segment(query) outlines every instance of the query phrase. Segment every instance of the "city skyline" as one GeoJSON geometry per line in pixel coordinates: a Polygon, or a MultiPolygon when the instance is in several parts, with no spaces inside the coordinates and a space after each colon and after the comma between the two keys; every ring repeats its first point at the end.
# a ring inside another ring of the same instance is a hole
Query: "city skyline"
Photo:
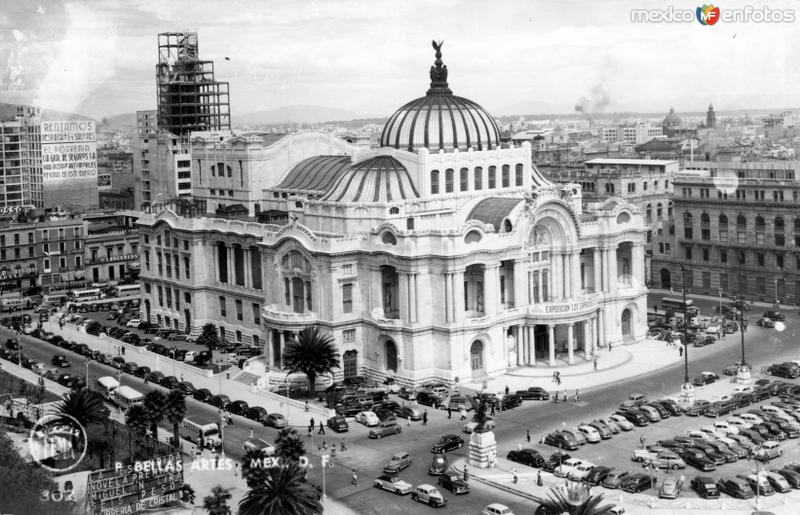
{"type": "MultiPolygon", "coordinates": [[[[243,1],[223,6],[212,2],[159,4],[147,0],[119,6],[109,2],[51,2],[10,6],[0,18],[3,30],[2,58],[7,64],[0,91],[0,102],[33,104],[98,118],[155,107],[156,34],[163,31],[198,31],[201,58],[215,61],[217,78],[231,83],[231,106],[233,115],[307,104],[352,111],[357,117],[384,117],[410,97],[423,96],[428,84],[428,69],[433,60],[430,39],[445,40],[443,51],[454,93],[480,101],[494,115],[574,112],[579,103],[591,111],[659,112],[673,106],[679,111],[703,111],[711,101],[718,110],[787,107],[800,103],[800,94],[791,87],[800,74],[791,63],[798,61],[798,50],[789,43],[799,34],[797,23],[721,23],[709,28],[698,23],[652,24],[632,23],[630,10],[657,6],[615,2],[598,6],[576,0],[554,6],[539,2],[500,2],[488,10],[478,10],[456,0],[433,6],[414,2],[382,10],[360,1],[284,5],[243,1]]],[[[687,2],[677,2],[675,8],[695,8],[687,2]]],[[[789,3],[775,2],[770,8],[786,8],[789,3]]]]}

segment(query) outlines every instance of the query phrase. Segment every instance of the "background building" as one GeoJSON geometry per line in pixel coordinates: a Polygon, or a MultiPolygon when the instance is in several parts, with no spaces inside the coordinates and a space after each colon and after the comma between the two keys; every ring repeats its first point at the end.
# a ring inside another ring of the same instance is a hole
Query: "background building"
{"type": "Polygon", "coordinates": [[[18,106],[15,119],[0,122],[0,208],[30,206],[45,207],[42,167],[41,122],[38,108],[18,106]]]}
{"type": "Polygon", "coordinates": [[[797,161],[727,162],[705,162],[687,163],[685,170],[674,176],[674,227],[669,237],[675,242],[654,252],[652,284],[665,288],[680,289],[683,281],[679,265],[685,266],[687,288],[693,292],[727,296],[741,292],[755,300],[800,303],[800,217],[797,210],[800,205],[800,187],[797,161]]]}

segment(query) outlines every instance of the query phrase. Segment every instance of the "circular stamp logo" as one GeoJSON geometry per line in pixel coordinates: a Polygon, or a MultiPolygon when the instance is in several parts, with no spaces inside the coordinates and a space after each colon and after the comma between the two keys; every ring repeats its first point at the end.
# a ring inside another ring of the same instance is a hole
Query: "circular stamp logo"
{"type": "Polygon", "coordinates": [[[75,418],[64,414],[48,414],[38,419],[31,429],[28,441],[29,449],[32,459],[46,469],[52,472],[62,473],[70,471],[78,465],[86,454],[88,441],[85,429],[75,418]]]}

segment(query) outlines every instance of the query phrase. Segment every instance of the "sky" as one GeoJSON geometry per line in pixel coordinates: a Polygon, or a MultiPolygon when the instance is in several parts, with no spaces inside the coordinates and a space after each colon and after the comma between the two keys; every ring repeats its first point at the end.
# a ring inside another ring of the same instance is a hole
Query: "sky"
{"type": "MultiPolygon", "coordinates": [[[[0,0],[0,71],[0,102],[27,103],[98,118],[156,107],[155,70],[158,32],[197,31],[200,57],[215,61],[217,79],[230,82],[232,115],[301,104],[346,109],[362,117],[386,117],[404,103],[425,94],[434,57],[431,40],[444,40],[443,55],[453,93],[478,102],[494,115],[572,113],[577,103],[592,112],[665,112],[673,105],[677,111],[704,111],[711,101],[717,110],[791,108],[800,104],[800,3],[788,1],[751,2],[754,6],[796,11],[794,23],[725,22],[704,26],[695,19],[687,23],[642,23],[632,21],[631,9],[678,9],[695,11],[700,3],[660,1],[497,0],[492,2],[457,0],[354,0],[314,1],[232,0],[224,1],[186,0],[74,1],[0,0]]],[[[747,2],[729,1],[718,5],[722,11],[744,8],[747,2]]]]}

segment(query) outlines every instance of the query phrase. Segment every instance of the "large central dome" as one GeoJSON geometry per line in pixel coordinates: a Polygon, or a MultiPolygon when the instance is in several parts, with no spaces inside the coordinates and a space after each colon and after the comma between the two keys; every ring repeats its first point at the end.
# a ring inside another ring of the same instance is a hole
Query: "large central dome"
{"type": "Polygon", "coordinates": [[[426,96],[413,100],[399,109],[390,117],[383,130],[381,137],[381,146],[413,151],[423,147],[435,151],[442,149],[449,151],[456,149],[465,150],[471,147],[475,150],[497,149],[500,145],[499,129],[493,118],[485,109],[475,102],[452,94],[447,82],[447,68],[441,60],[441,43],[433,42],[436,52],[436,60],[430,71],[431,85],[426,96]]]}

